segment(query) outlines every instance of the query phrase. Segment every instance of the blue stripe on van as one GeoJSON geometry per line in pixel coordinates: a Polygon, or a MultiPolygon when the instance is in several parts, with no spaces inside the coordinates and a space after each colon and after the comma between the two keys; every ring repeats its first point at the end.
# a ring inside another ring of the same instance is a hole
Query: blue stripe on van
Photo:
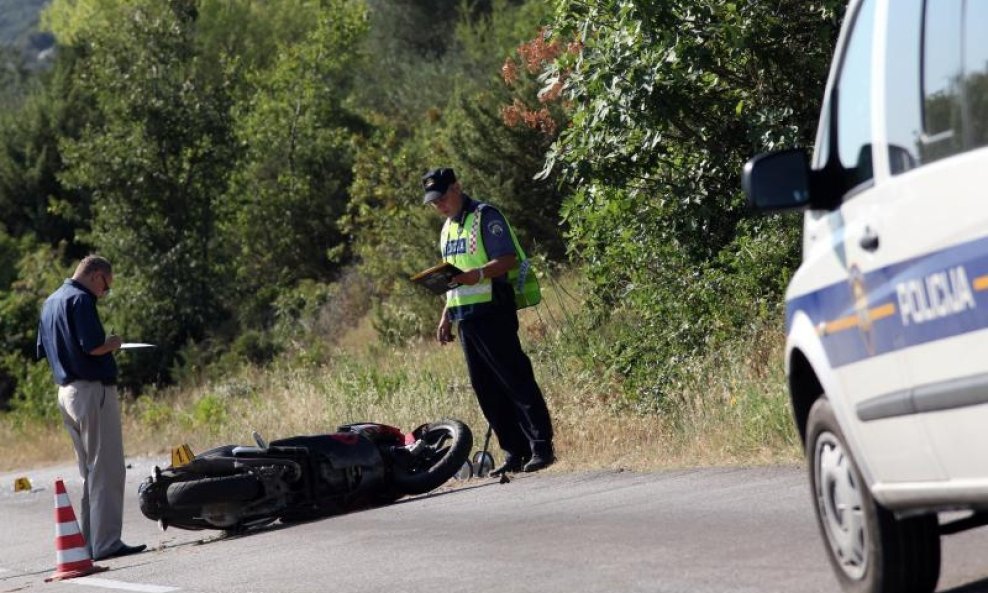
{"type": "Polygon", "coordinates": [[[786,326],[788,331],[797,312],[806,312],[816,328],[832,366],[837,367],[909,347],[988,328],[988,238],[982,238],[861,274],[852,265],[847,282],[836,283],[787,301],[786,326]]]}

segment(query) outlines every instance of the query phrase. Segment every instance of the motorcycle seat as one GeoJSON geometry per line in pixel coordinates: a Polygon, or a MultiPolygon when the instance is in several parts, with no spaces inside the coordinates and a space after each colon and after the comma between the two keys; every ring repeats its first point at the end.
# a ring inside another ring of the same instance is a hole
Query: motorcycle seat
{"type": "Polygon", "coordinates": [[[356,433],[335,433],[322,435],[299,436],[273,441],[269,445],[273,448],[286,447],[301,447],[312,453],[317,453],[328,459],[334,467],[344,467],[356,465],[371,466],[381,463],[381,456],[376,446],[369,440],[360,436],[356,433]]]}

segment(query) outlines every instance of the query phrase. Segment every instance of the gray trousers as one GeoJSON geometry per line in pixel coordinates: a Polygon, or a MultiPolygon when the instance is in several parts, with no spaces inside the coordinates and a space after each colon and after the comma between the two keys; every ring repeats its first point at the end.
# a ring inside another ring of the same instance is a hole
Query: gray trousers
{"type": "Polygon", "coordinates": [[[81,529],[93,558],[98,558],[115,551],[123,545],[121,539],[125,478],[125,468],[120,411],[116,387],[92,381],[76,381],[68,385],[59,387],[58,400],[63,422],[73,442],[83,483],[83,493],[79,520],[81,529]]]}

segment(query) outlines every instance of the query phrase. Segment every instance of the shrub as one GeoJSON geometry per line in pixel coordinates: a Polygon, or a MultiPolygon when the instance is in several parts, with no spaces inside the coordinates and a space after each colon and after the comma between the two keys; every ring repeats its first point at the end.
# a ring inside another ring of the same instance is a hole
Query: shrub
{"type": "Polygon", "coordinates": [[[13,379],[16,385],[16,390],[11,401],[11,409],[16,414],[20,414],[32,419],[51,421],[59,419],[60,415],[57,402],[57,387],[53,381],[49,367],[46,361],[30,361],[16,353],[7,353],[0,360],[0,368],[13,379]]]}
{"type": "Polygon", "coordinates": [[[227,418],[227,414],[226,407],[222,398],[216,395],[208,394],[202,397],[195,403],[191,414],[194,425],[198,428],[203,428],[210,433],[214,433],[220,430],[226,422],[227,418]]]}
{"type": "Polygon", "coordinates": [[[271,361],[278,353],[280,349],[270,333],[249,329],[242,332],[233,342],[230,354],[237,359],[246,361],[252,364],[263,365],[271,361]]]}

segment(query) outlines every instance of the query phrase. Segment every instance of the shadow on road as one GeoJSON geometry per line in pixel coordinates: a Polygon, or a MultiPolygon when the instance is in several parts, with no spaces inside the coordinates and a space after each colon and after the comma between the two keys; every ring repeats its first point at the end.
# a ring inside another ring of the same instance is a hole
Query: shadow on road
{"type": "Polygon", "coordinates": [[[987,578],[958,587],[940,591],[940,593],[988,593],[988,578],[987,578]]]}
{"type": "Polygon", "coordinates": [[[441,496],[445,496],[477,489],[501,485],[496,479],[491,479],[482,483],[453,488],[447,490],[435,491],[422,495],[403,498],[387,506],[406,504],[441,496]]]}
{"type": "Polygon", "coordinates": [[[235,531],[223,531],[214,535],[195,540],[163,545],[155,549],[160,551],[187,546],[194,546],[205,545],[247,537],[257,534],[275,532],[302,524],[312,523],[346,515],[352,515],[398,505],[409,504],[433,498],[447,496],[476,489],[501,485],[495,479],[481,483],[436,491],[425,494],[411,497],[406,497],[392,503],[356,509],[344,512],[325,514],[304,519],[300,519],[257,526],[235,531]]]}

